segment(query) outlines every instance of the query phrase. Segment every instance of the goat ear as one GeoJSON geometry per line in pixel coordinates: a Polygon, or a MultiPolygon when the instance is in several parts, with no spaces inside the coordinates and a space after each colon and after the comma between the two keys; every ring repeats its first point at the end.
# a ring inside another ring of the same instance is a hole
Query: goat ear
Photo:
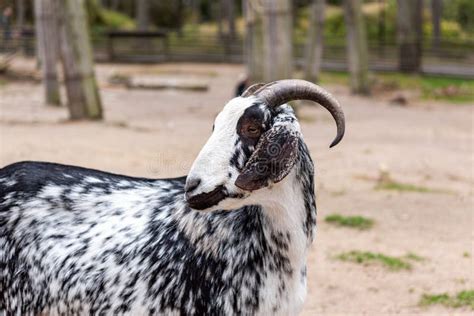
{"type": "Polygon", "coordinates": [[[247,97],[252,95],[259,89],[265,85],[265,83],[256,83],[247,88],[241,95],[241,97],[247,97]]]}
{"type": "Polygon", "coordinates": [[[259,189],[263,187],[268,186],[269,182],[277,183],[287,176],[296,162],[298,151],[298,138],[296,133],[284,125],[279,125],[274,127],[262,135],[255,150],[244,167],[242,171],[235,181],[236,186],[244,190],[251,191],[259,189]]]}

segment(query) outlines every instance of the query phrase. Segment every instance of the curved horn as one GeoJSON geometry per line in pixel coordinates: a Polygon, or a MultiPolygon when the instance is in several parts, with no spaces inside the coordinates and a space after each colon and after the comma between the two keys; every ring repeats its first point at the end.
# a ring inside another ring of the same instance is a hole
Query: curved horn
{"type": "Polygon", "coordinates": [[[265,83],[256,83],[247,88],[241,95],[241,97],[247,97],[254,94],[254,93],[262,87],[265,86],[265,83]]]}
{"type": "Polygon", "coordinates": [[[254,93],[256,97],[271,107],[276,107],[293,100],[309,100],[318,103],[329,111],[336,122],[337,130],[337,134],[330,146],[331,148],[340,142],[344,135],[345,129],[345,119],[343,111],[339,103],[331,94],[321,87],[305,80],[291,79],[281,80],[269,83],[259,89],[254,93]]]}

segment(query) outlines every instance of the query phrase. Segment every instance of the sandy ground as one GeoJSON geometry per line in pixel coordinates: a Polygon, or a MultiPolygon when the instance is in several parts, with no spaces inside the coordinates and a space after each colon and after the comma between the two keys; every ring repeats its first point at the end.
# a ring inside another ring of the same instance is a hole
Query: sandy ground
{"type": "MultiPolygon", "coordinates": [[[[471,314],[470,309],[450,309],[442,306],[418,307],[422,293],[451,293],[474,288],[473,265],[473,143],[473,107],[425,102],[417,102],[407,107],[392,106],[382,97],[373,99],[351,96],[345,87],[328,87],[338,98],[345,109],[347,120],[346,137],[340,145],[329,151],[328,146],[335,132],[335,127],[329,115],[322,109],[304,106],[301,110],[302,128],[317,168],[318,233],[309,256],[309,291],[303,315],[368,314],[372,315],[391,314],[471,314]],[[421,262],[414,262],[411,271],[392,272],[378,265],[363,266],[333,259],[338,253],[352,250],[372,251],[397,256],[414,253],[427,259],[421,262]],[[373,190],[380,168],[387,168],[393,178],[399,181],[439,189],[440,193],[421,193],[373,190]],[[334,213],[366,216],[374,219],[377,223],[371,230],[363,231],[334,227],[324,222],[324,217],[334,213]]],[[[168,64],[155,66],[99,65],[97,69],[106,116],[106,123],[66,123],[67,113],[64,108],[45,107],[42,103],[42,86],[33,82],[12,82],[0,87],[0,166],[22,160],[42,160],[78,165],[137,176],[156,177],[180,176],[186,173],[196,155],[210,134],[214,117],[233,93],[233,85],[242,70],[240,66],[168,64]],[[116,72],[156,74],[199,79],[210,84],[209,92],[126,90],[107,83],[107,77],[116,72]]],[[[32,67],[32,62],[25,62],[21,67],[32,67]]]]}

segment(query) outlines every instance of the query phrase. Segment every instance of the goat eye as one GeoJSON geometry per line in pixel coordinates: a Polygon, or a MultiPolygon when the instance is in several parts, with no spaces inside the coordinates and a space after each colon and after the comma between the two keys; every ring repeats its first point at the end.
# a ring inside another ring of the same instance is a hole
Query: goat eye
{"type": "Polygon", "coordinates": [[[258,127],[254,126],[248,126],[246,130],[246,134],[251,137],[255,137],[260,135],[260,129],[258,127]]]}

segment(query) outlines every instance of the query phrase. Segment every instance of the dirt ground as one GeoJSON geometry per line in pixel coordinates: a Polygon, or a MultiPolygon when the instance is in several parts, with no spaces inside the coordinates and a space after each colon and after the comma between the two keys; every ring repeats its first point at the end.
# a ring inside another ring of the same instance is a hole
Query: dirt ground
{"type": "MultiPolygon", "coordinates": [[[[304,105],[300,111],[303,132],[316,165],[318,220],[317,236],[309,255],[309,289],[303,315],[416,314],[471,314],[472,310],[465,308],[454,309],[441,306],[420,307],[418,303],[423,293],[454,293],[474,288],[473,261],[473,216],[474,160],[473,107],[469,105],[455,105],[418,101],[404,107],[390,105],[384,97],[366,98],[352,96],[345,87],[329,86],[345,109],[347,120],[346,138],[332,150],[327,148],[335,133],[335,125],[324,109],[304,105]],[[412,270],[395,272],[378,265],[360,265],[335,259],[336,254],[353,250],[380,252],[394,257],[413,253],[426,259],[413,263],[412,270]],[[336,213],[346,215],[361,215],[375,220],[375,227],[366,231],[331,226],[323,220],[327,215],[336,213]],[[376,179],[381,169],[388,170],[392,178],[398,181],[435,189],[435,192],[407,192],[375,190],[376,179]]],[[[239,66],[208,64],[168,64],[164,65],[98,65],[97,70],[106,117],[105,123],[85,122],[76,123],[66,122],[67,113],[64,108],[48,107],[42,104],[42,86],[36,82],[15,81],[0,85],[0,167],[21,160],[43,160],[83,166],[136,176],[155,177],[179,176],[186,173],[196,155],[210,134],[214,117],[233,93],[234,84],[244,69],[239,66]],[[171,76],[178,78],[192,78],[209,84],[209,92],[191,92],[172,90],[129,90],[109,84],[106,79],[115,73],[171,76]]],[[[33,69],[32,61],[22,61],[18,68],[33,69]]]]}

